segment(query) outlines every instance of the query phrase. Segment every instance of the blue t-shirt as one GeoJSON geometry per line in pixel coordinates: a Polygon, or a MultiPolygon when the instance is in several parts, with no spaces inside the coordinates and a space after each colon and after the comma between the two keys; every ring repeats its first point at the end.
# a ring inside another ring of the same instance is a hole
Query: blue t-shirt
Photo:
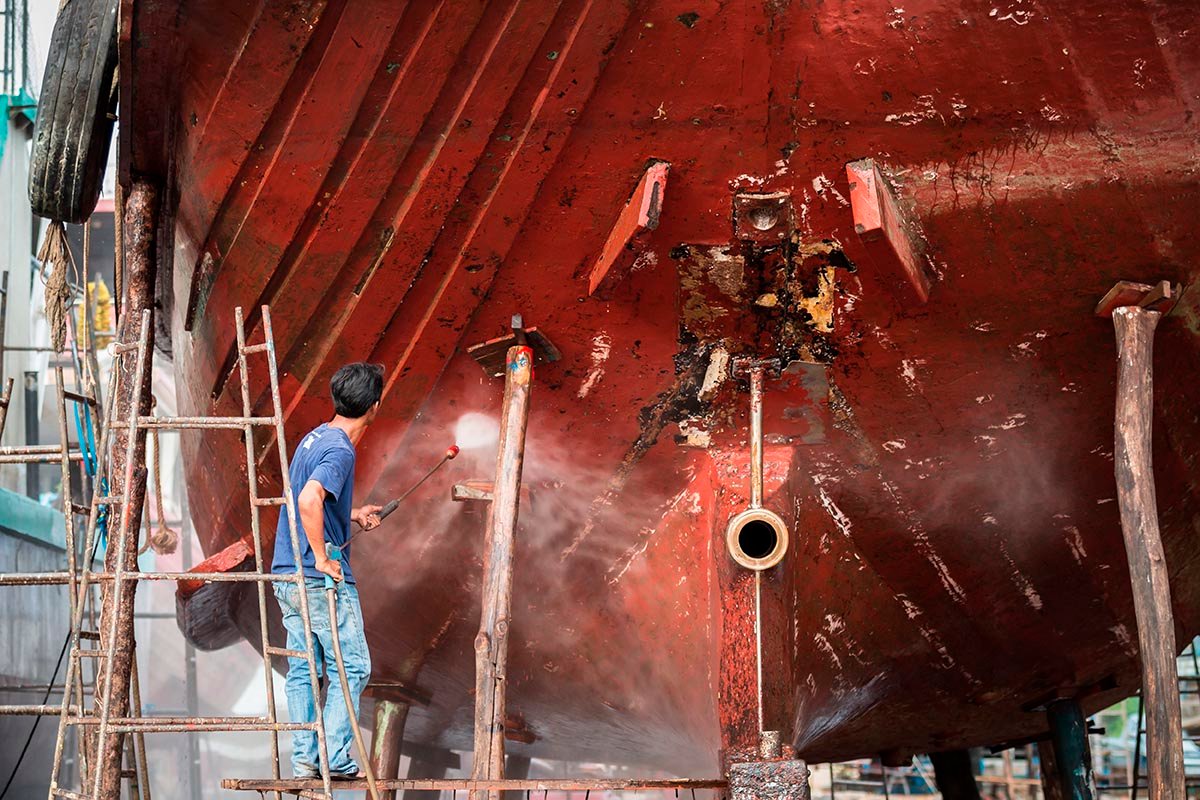
{"type": "MultiPolygon", "coordinates": [[[[324,539],[336,545],[345,545],[351,534],[351,515],[356,453],[345,431],[322,424],[304,437],[292,458],[289,472],[294,498],[297,503],[296,514],[304,574],[309,577],[324,578],[315,568],[315,558],[306,536],[298,506],[299,495],[310,479],[319,482],[326,492],[324,507],[324,539]]],[[[295,564],[286,509],[281,509],[276,534],[272,571],[276,574],[295,574],[295,564]]],[[[348,583],[356,583],[349,562],[350,553],[348,545],[342,552],[343,574],[348,583]]]]}

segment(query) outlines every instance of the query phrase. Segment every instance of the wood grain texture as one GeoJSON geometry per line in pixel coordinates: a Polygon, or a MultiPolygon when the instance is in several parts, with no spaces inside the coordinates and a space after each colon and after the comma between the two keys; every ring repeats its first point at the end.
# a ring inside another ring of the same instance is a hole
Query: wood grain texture
{"type": "MultiPolygon", "coordinates": [[[[505,390],[492,503],[489,510],[485,546],[481,622],[476,641],[476,685],[473,778],[495,780],[503,777],[505,700],[509,615],[511,605],[514,541],[518,516],[533,363],[533,350],[524,346],[514,346],[508,350],[505,390]]],[[[499,793],[490,789],[485,796],[497,800],[499,793]]]]}
{"type": "Polygon", "coordinates": [[[1129,565],[1143,671],[1143,690],[1147,719],[1147,745],[1149,800],[1182,800],[1185,796],[1181,714],[1175,658],[1177,652],[1169,579],[1159,527],[1152,461],[1153,376],[1152,372],[1153,338],[1161,313],[1127,306],[1113,311],[1119,360],[1116,411],[1114,462],[1121,522],[1129,565]]]}

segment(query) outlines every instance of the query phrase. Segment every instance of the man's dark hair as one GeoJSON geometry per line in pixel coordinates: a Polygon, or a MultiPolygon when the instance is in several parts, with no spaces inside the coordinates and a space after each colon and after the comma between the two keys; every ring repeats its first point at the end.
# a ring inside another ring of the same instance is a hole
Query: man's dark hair
{"type": "Polygon", "coordinates": [[[357,362],[344,365],[332,377],[330,387],[336,413],[341,416],[349,418],[358,418],[366,415],[372,406],[381,399],[383,383],[383,365],[357,362]]]}

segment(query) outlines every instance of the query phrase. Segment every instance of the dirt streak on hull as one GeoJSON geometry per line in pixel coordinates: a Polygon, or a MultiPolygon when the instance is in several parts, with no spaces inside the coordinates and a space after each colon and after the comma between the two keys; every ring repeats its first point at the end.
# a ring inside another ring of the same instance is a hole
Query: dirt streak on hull
{"type": "MultiPolygon", "coordinates": [[[[537,738],[524,752],[705,774],[758,729],[750,580],[723,553],[724,523],[747,503],[746,390],[737,380],[713,381],[722,351],[817,361],[805,379],[767,380],[767,504],[791,525],[793,550],[765,582],[763,715],[809,759],[829,759],[995,743],[1043,732],[1044,717],[1028,708],[1056,692],[1083,693],[1095,708],[1138,686],[1136,639],[1112,478],[1113,335],[1091,308],[1117,279],[1193,281],[1199,261],[1196,101],[1200,88],[1200,42],[1188,3],[919,3],[629,2],[621,0],[447,2],[161,0],[138,3],[130,48],[141,65],[126,87],[138,116],[124,132],[126,170],[172,176],[174,245],[163,284],[183,414],[234,411],[232,309],[272,304],[291,442],[329,415],[328,376],[348,359],[384,362],[388,383],[380,418],[361,445],[356,498],[385,501],[423,471],[454,438],[496,416],[502,389],[464,351],[503,332],[515,311],[552,338],[564,359],[537,369],[516,570],[509,706],[537,738]],[[844,164],[876,158],[916,225],[933,291],[927,305],[906,299],[895,277],[869,259],[854,230],[844,164]],[[671,164],[658,226],[637,240],[630,265],[604,296],[588,296],[589,275],[623,207],[653,158],[671,164]],[[731,205],[736,192],[788,192],[795,230],[786,248],[750,248],[734,242],[731,205]]],[[[451,481],[489,477],[494,450],[460,440],[465,452],[354,552],[377,679],[410,682],[430,699],[410,714],[406,739],[467,747],[483,513],[447,498],[451,481]]],[[[1159,330],[1155,456],[1163,529],[1181,635],[1195,633],[1200,587],[1196,549],[1198,300],[1192,291],[1159,330]]],[[[197,530],[210,554],[245,535],[235,436],[186,438],[197,530]]]]}

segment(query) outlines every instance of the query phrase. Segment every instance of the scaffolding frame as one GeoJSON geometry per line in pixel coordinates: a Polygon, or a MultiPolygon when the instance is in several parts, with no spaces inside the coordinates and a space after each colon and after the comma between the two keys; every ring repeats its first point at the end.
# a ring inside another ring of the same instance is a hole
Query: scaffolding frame
{"type": "MultiPolygon", "coordinates": [[[[67,572],[30,574],[31,580],[22,580],[21,574],[0,575],[0,586],[58,585],[66,584],[69,615],[74,619],[77,609],[95,619],[96,598],[79,583],[79,559],[93,558],[94,552],[87,548],[80,553],[76,536],[75,516],[85,509],[75,505],[71,463],[84,461],[85,455],[80,447],[71,448],[67,425],[67,400],[95,408],[95,398],[66,390],[62,365],[54,365],[59,445],[31,445],[0,447],[0,465],[60,464],[61,474],[60,491],[64,524],[67,572]]],[[[129,740],[125,756],[128,764],[122,775],[129,778],[131,794],[140,800],[150,800],[144,740],[140,735],[129,740]]],[[[81,669],[75,676],[74,686],[67,680],[57,691],[53,681],[44,686],[32,687],[48,695],[61,694],[64,702],[78,713],[83,707],[86,691],[81,669]],[[74,706],[68,702],[74,696],[74,706]]],[[[0,716],[48,716],[61,711],[61,705],[35,704],[0,704],[0,716]]],[[[6,378],[0,398],[0,437],[4,433],[12,398],[13,378],[6,378]]],[[[131,675],[130,697],[133,708],[142,713],[136,668],[131,675]]],[[[81,740],[77,763],[83,774],[90,766],[81,740]]],[[[3,350],[4,309],[0,306],[0,354],[3,350]]],[[[7,271],[3,277],[3,296],[0,303],[7,304],[7,271]]]]}
{"type": "MultiPolygon", "coordinates": [[[[49,797],[101,800],[101,768],[108,748],[128,733],[136,743],[148,732],[270,731],[272,735],[273,778],[280,779],[279,732],[311,729],[317,737],[322,776],[320,797],[332,798],[322,710],[318,703],[314,722],[279,722],[275,701],[272,656],[306,658],[314,696],[320,695],[295,508],[290,482],[275,350],[269,307],[262,307],[264,342],[247,345],[242,308],[236,310],[239,374],[242,384],[243,415],[236,417],[159,417],[140,415],[151,355],[151,311],[142,312],[136,340],[114,343],[110,379],[84,545],[85,553],[95,550],[99,521],[104,513],[118,522],[109,542],[126,553],[134,516],[130,491],[141,465],[135,457],[138,432],[153,430],[229,429],[242,431],[246,449],[249,502],[255,561],[253,572],[210,573],[128,570],[119,558],[113,570],[94,570],[90,558],[80,564],[70,557],[67,573],[17,574],[0,577],[0,585],[39,585],[66,583],[73,598],[102,583],[111,583],[111,602],[119,604],[140,580],[238,581],[255,583],[257,589],[267,705],[266,715],[206,717],[142,715],[134,656],[131,671],[129,716],[113,716],[114,652],[105,646],[116,640],[118,614],[109,615],[107,630],[99,630],[93,614],[86,629],[83,604],[72,602],[70,653],[59,716],[49,797]],[[267,621],[266,586],[277,581],[296,583],[306,637],[306,649],[295,651],[270,645],[267,621]],[[262,508],[286,506],[296,567],[294,575],[276,575],[266,572],[259,515],[262,508]],[[270,427],[280,461],[283,493],[276,497],[259,497],[254,432],[257,427],[270,427]],[[87,757],[91,766],[78,791],[60,786],[67,732],[74,727],[85,731],[87,757]],[[252,415],[247,355],[266,354],[273,414],[269,416],[252,415]],[[127,431],[122,494],[108,494],[109,463],[117,430],[127,431]],[[93,662],[93,678],[104,675],[98,691],[93,690],[93,709],[86,709],[82,678],[83,664],[93,662]],[[131,398],[126,419],[116,419],[116,398],[124,392],[131,398]],[[132,385],[121,386],[122,365],[133,358],[132,385]]],[[[143,762],[121,774],[149,787],[143,762]]]]}

